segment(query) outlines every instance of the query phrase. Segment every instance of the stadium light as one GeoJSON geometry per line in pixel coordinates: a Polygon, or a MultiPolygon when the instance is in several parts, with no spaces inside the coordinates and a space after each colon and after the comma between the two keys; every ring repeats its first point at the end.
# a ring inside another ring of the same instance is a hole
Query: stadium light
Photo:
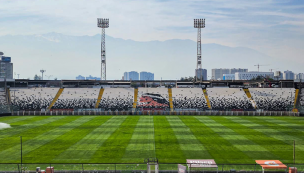
{"type": "Polygon", "coordinates": [[[102,28],[101,41],[101,80],[106,80],[106,57],[105,40],[105,28],[108,28],[109,26],[109,19],[105,18],[97,18],[97,27],[102,28]]]}
{"type": "MultiPolygon", "coordinates": [[[[198,71],[201,72],[201,71],[197,70],[202,68],[201,59],[201,28],[205,28],[205,19],[194,19],[194,28],[197,28],[198,29],[197,36],[197,65],[196,72],[195,77],[196,75],[196,81],[198,81],[197,78],[198,74],[197,76],[198,71]]],[[[200,72],[200,76],[202,77],[202,75],[200,72]]],[[[200,80],[202,79],[201,77],[200,80]]]]}
{"type": "Polygon", "coordinates": [[[43,79],[43,73],[47,71],[42,69],[40,71],[42,74],[42,81],[43,79]]]}

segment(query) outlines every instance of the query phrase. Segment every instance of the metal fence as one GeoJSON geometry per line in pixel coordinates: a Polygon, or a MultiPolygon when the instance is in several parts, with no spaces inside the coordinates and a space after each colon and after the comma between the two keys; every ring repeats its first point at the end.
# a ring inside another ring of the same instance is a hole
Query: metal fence
{"type": "MultiPolygon", "coordinates": [[[[0,163],[0,173],[35,173],[38,166],[41,170],[45,170],[49,167],[54,167],[54,172],[50,173],[147,173],[147,163],[112,163],[108,164],[104,163],[82,163],[78,164],[74,163],[58,163],[54,164],[40,163],[26,163],[22,164],[12,163],[0,163]]],[[[187,168],[187,173],[217,173],[215,172],[224,173],[262,173],[262,167],[257,164],[217,164],[218,168],[210,168],[206,167],[202,168],[187,168]]],[[[159,173],[178,173],[178,163],[159,163],[159,173]]],[[[289,172],[289,169],[295,167],[297,168],[297,172],[304,173],[304,164],[284,164],[288,167],[285,169],[277,169],[265,170],[265,172],[269,172],[274,173],[276,172],[281,173],[285,173],[289,172]]],[[[151,172],[155,172],[155,169],[152,165],[151,172]]],[[[187,166],[187,163],[179,163],[182,165],[187,166]]]]}
{"type": "Polygon", "coordinates": [[[12,111],[12,115],[22,116],[31,115],[212,115],[217,116],[215,115],[224,116],[222,115],[229,116],[300,116],[300,112],[282,111],[265,111],[261,112],[255,111],[12,111]]]}

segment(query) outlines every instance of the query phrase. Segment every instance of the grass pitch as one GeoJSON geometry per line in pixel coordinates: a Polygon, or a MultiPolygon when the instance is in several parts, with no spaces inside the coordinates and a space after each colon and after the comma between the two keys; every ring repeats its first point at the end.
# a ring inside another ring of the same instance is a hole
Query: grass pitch
{"type": "Polygon", "coordinates": [[[0,130],[0,163],[20,163],[20,135],[23,140],[23,163],[142,163],[145,158],[152,157],[158,158],[160,163],[185,163],[186,159],[214,159],[218,163],[254,164],[257,159],[265,160],[270,159],[280,160],[284,163],[293,163],[293,140],[296,140],[296,163],[304,163],[304,119],[300,117],[255,117],[233,116],[21,116],[14,116],[10,117],[0,117],[0,122],[10,124],[12,128],[0,130]]]}

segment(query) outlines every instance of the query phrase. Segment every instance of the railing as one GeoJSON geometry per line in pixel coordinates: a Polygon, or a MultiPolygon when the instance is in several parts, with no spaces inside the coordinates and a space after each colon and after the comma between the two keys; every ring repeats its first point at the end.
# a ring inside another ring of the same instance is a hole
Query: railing
{"type": "MultiPolygon", "coordinates": [[[[22,165],[17,163],[0,163],[0,173],[35,173],[37,167],[40,167],[40,171],[45,170],[49,167],[53,167],[55,171],[50,173],[147,173],[147,163],[23,163],[22,165]]],[[[187,167],[187,173],[215,173],[217,172],[222,173],[236,173],[234,172],[243,173],[262,173],[262,167],[257,164],[217,164],[217,167],[211,167],[191,168],[187,167]]],[[[286,173],[295,166],[298,173],[304,173],[304,164],[287,164],[283,164],[288,167],[285,169],[277,169],[265,170],[265,172],[277,173],[286,173]]],[[[159,173],[178,173],[178,163],[159,163],[159,173]]],[[[155,167],[151,164],[151,171],[155,173],[155,167]]],[[[187,166],[187,163],[179,163],[182,165],[187,166]]]]}
{"type": "Polygon", "coordinates": [[[94,111],[12,111],[12,115],[22,116],[31,115],[202,115],[227,116],[300,116],[300,112],[282,111],[265,111],[261,112],[257,111],[103,111],[98,110],[94,111]]]}

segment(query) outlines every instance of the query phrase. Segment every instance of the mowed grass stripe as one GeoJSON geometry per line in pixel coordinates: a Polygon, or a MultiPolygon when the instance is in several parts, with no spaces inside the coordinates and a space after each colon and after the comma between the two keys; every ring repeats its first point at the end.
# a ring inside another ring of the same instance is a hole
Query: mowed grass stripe
{"type": "Polygon", "coordinates": [[[8,124],[13,123],[27,119],[35,117],[33,116],[21,116],[23,117],[17,116],[7,116],[5,117],[0,117],[0,122],[6,123],[8,124]]]}
{"type": "Polygon", "coordinates": [[[179,117],[175,116],[168,116],[166,117],[170,125],[171,129],[172,128],[177,139],[181,149],[182,149],[186,158],[193,159],[208,159],[212,158],[208,151],[207,150],[191,131],[188,126],[183,123],[179,117]]]}
{"type": "MultiPolygon", "coordinates": [[[[58,137],[62,135],[88,121],[92,119],[94,117],[71,117],[70,119],[75,120],[64,124],[54,129],[48,131],[42,134],[30,139],[23,143],[23,155],[25,155],[33,150],[34,150],[48,143],[58,137]]],[[[1,161],[4,157],[6,161],[7,162],[19,162],[20,156],[20,145],[17,145],[1,152],[0,153],[0,159],[1,161]]],[[[35,161],[40,162],[38,158],[37,160],[35,161]]],[[[26,160],[23,161],[26,162],[26,160]]]]}
{"type": "Polygon", "coordinates": [[[0,132],[0,138],[5,138],[16,134],[21,133],[21,132],[31,128],[38,122],[38,123],[50,117],[44,117],[38,116],[40,117],[35,117],[28,119],[26,119],[12,123],[10,123],[10,124],[12,128],[5,129],[0,132]]]}
{"type": "Polygon", "coordinates": [[[301,117],[292,117],[280,116],[276,116],[274,117],[270,117],[277,120],[281,120],[286,122],[289,123],[300,125],[302,127],[303,127],[304,121],[304,119],[301,117]]]}
{"type": "Polygon", "coordinates": [[[303,141],[304,137],[304,126],[302,125],[291,123],[277,119],[269,117],[263,117],[256,120],[260,120],[258,121],[264,124],[262,125],[266,125],[272,128],[278,129],[280,131],[292,136],[295,136],[302,139],[303,141]]]}
{"type": "MultiPolygon", "coordinates": [[[[120,116],[120,118],[125,118],[127,118],[125,120],[119,127],[119,124],[116,125],[117,129],[116,130],[103,144],[95,153],[92,157],[90,161],[92,163],[98,163],[102,162],[107,163],[113,163],[122,162],[122,158],[133,134],[134,130],[135,127],[140,117],[138,116],[135,117],[131,116],[125,117],[127,116],[120,116]]],[[[130,159],[128,162],[135,162],[135,161],[130,159]]],[[[141,159],[137,159],[136,161],[140,160],[142,161],[142,157],[141,159]]],[[[127,161],[123,160],[124,164],[127,161]]]]}
{"type": "Polygon", "coordinates": [[[184,163],[186,158],[183,151],[178,143],[178,139],[176,137],[174,132],[170,126],[170,125],[166,117],[160,116],[154,116],[155,142],[156,154],[156,158],[158,158],[160,163],[184,163]]]}
{"type": "MultiPolygon", "coordinates": [[[[270,138],[267,139],[271,141],[271,138],[281,141],[280,143],[272,143],[273,147],[279,150],[283,153],[284,153],[285,157],[284,159],[281,159],[281,161],[288,162],[292,162],[293,153],[293,149],[292,144],[295,137],[290,136],[282,133],[276,129],[273,129],[261,124],[256,123],[253,121],[256,117],[227,117],[227,119],[229,119],[233,121],[241,124],[262,133],[270,138]],[[280,145],[282,141],[284,143],[288,145],[280,145]]],[[[304,147],[303,145],[299,145],[297,146],[296,147],[296,151],[297,149],[296,156],[298,158],[302,158],[304,147]]],[[[295,162],[302,163],[304,160],[297,159],[295,162]]]]}
{"type": "Polygon", "coordinates": [[[275,159],[279,160],[285,158],[285,154],[275,148],[278,147],[284,147],[287,145],[281,141],[277,140],[266,135],[253,129],[247,127],[239,123],[236,123],[230,120],[225,117],[209,117],[212,119],[222,126],[224,126],[230,129],[234,132],[225,134],[229,137],[229,136],[237,134],[237,138],[236,138],[232,141],[237,148],[242,148],[246,154],[255,160],[260,159],[275,159]],[[275,147],[272,146],[275,145],[277,147],[275,147]]]}
{"type": "Polygon", "coordinates": [[[132,160],[140,158],[155,158],[155,152],[154,125],[153,116],[144,116],[140,117],[134,130],[132,136],[126,149],[126,151],[122,159],[123,160],[127,160],[132,159],[132,160]]]}
{"type": "Polygon", "coordinates": [[[6,150],[7,149],[16,145],[20,145],[20,136],[24,137],[23,138],[23,142],[25,142],[30,139],[51,129],[57,127],[52,124],[56,124],[64,118],[65,117],[49,117],[38,121],[34,121],[34,123],[31,123],[27,125],[23,125],[18,127],[15,127],[12,129],[16,131],[3,132],[5,134],[1,134],[0,137],[1,142],[0,145],[0,151],[6,150]],[[48,128],[45,127],[47,126],[48,128]]]}
{"type": "Polygon", "coordinates": [[[246,152],[249,148],[238,145],[238,140],[242,140],[247,142],[253,144],[252,142],[241,135],[239,135],[232,130],[220,124],[213,120],[208,117],[204,117],[196,116],[182,119],[186,125],[187,123],[189,127],[197,137],[204,145],[212,156],[213,158],[217,158],[216,161],[218,163],[253,163],[254,161],[253,157],[252,157],[246,152]]]}
{"type": "MultiPolygon", "coordinates": [[[[98,117],[94,116],[93,118],[79,126],[58,137],[46,144],[34,150],[33,150],[24,156],[24,161],[25,159],[28,163],[29,162],[35,161],[36,158],[39,154],[39,160],[44,163],[55,163],[51,161],[53,160],[52,159],[56,158],[59,154],[66,150],[91,132],[110,118],[111,117],[98,117]],[[60,143],[60,145],[56,144],[60,143]],[[40,154],[43,153],[42,155],[40,154]]],[[[77,158],[71,157],[74,159],[79,159],[81,158],[77,158]]],[[[77,152],[77,150],[72,152],[73,153],[77,152]]],[[[83,146],[86,147],[88,146],[83,146]]]]}
{"type": "Polygon", "coordinates": [[[106,122],[102,123],[100,122],[98,127],[96,128],[84,137],[79,141],[70,147],[55,158],[54,157],[53,162],[89,162],[91,158],[94,154],[100,147],[112,134],[126,118],[127,117],[114,116],[112,117],[104,118],[102,121],[108,120],[106,122]]]}

